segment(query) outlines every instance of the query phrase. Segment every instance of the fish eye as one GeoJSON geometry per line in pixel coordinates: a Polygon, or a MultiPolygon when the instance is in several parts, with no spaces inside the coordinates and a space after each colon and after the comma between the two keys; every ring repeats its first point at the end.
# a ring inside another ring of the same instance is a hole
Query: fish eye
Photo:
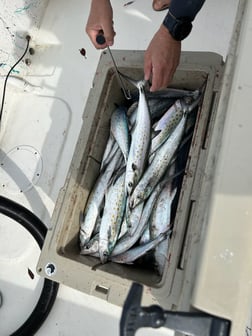
{"type": "Polygon", "coordinates": [[[108,256],[108,252],[106,251],[104,251],[103,254],[104,257],[107,257],[108,256]]]}
{"type": "Polygon", "coordinates": [[[134,172],[137,168],[137,167],[133,162],[132,164],[132,169],[134,172]]]}
{"type": "Polygon", "coordinates": [[[129,187],[132,187],[133,185],[132,181],[131,183],[130,181],[128,184],[129,187]]]}

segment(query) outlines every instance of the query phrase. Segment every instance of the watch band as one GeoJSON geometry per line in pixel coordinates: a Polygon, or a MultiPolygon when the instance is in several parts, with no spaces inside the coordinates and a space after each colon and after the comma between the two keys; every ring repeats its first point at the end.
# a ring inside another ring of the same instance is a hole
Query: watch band
{"type": "Polygon", "coordinates": [[[172,36],[175,40],[180,41],[186,38],[190,33],[192,29],[192,23],[190,18],[188,17],[183,17],[177,18],[172,14],[170,10],[169,10],[163,22],[164,25],[168,30],[172,36]]]}

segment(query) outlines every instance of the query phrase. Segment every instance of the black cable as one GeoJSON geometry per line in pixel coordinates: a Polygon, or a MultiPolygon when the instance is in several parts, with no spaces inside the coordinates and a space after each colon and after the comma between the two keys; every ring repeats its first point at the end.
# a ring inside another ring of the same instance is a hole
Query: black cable
{"type": "Polygon", "coordinates": [[[10,75],[13,70],[19,63],[24,57],[26,53],[28,50],[31,37],[28,35],[26,36],[27,44],[27,45],[24,52],[20,58],[18,60],[10,69],[6,76],[4,83],[2,98],[2,100],[0,112],[0,121],[1,121],[4,105],[6,89],[7,81],[10,75]]]}
{"type": "MultiPolygon", "coordinates": [[[[54,303],[57,295],[59,284],[55,282],[45,278],[42,291],[39,299],[34,309],[29,317],[20,328],[10,335],[13,336],[32,336],[36,333],[43,323],[49,314],[54,303]]],[[[34,238],[37,242],[41,250],[47,232],[47,228],[40,220],[40,219],[27,209],[21,205],[7,198],[0,196],[0,213],[9,217],[17,222],[23,226],[34,238]]]]}

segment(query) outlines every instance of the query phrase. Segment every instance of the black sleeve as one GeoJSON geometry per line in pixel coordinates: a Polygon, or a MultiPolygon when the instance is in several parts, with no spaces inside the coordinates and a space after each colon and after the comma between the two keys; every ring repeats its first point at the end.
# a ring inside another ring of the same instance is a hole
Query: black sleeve
{"type": "Polygon", "coordinates": [[[205,0],[172,0],[171,3],[169,10],[172,15],[178,19],[184,17],[186,17],[192,22],[195,18],[197,14],[200,10],[204,4],[205,0]]]}

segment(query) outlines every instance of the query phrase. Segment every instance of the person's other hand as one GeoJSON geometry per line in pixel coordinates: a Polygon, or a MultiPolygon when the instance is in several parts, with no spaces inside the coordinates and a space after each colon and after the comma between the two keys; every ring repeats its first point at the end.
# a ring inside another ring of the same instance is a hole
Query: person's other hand
{"type": "Polygon", "coordinates": [[[115,32],[113,28],[113,12],[112,7],[109,0],[92,0],[90,11],[88,19],[86,26],[86,32],[91,40],[94,46],[98,49],[103,49],[107,46],[113,46],[114,40],[115,32]],[[98,36],[102,30],[104,37],[106,41],[104,44],[98,44],[96,41],[97,34],[98,36]]]}
{"type": "Polygon", "coordinates": [[[152,84],[150,90],[155,91],[167,87],[171,81],[173,77],[175,71],[179,63],[181,51],[181,42],[173,39],[166,27],[162,24],[152,39],[145,53],[144,60],[144,68],[145,80],[151,80],[152,84]]]}

